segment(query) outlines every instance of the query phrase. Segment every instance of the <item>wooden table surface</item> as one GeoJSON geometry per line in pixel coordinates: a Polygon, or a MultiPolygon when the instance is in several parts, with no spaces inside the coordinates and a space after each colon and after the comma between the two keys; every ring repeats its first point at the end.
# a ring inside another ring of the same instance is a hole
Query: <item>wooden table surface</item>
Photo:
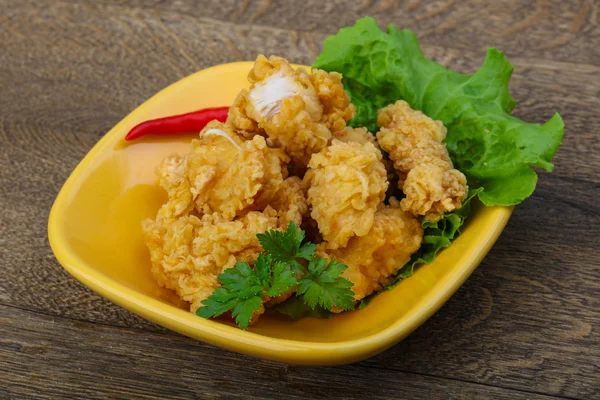
{"type": "Polygon", "coordinates": [[[197,1],[93,0],[47,2],[0,0],[0,184],[0,398],[286,398],[527,399],[600,399],[600,206],[600,47],[599,4],[596,0],[499,1],[341,1],[197,1]],[[514,114],[528,121],[543,122],[558,110],[566,123],[566,135],[552,174],[541,173],[536,193],[516,209],[503,235],[477,270],[439,312],[404,341],[379,356],[357,364],[326,368],[290,366],[234,354],[170,332],[142,319],[96,295],[67,274],[56,261],[50,249],[46,230],[49,210],[60,187],[78,162],[111,127],[158,90],[200,69],[225,62],[253,59],[258,53],[275,54],[309,65],[322,48],[323,39],[363,15],[376,16],[382,25],[393,23],[416,31],[428,56],[461,72],[471,72],[481,63],[489,45],[503,49],[516,68],[510,88],[520,102],[514,114]]]}

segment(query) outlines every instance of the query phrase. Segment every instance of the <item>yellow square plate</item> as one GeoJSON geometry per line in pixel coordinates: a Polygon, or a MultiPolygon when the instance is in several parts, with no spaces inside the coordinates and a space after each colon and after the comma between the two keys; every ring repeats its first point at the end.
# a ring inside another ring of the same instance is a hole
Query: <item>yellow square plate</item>
{"type": "Polygon", "coordinates": [[[123,138],[130,129],[141,121],[195,110],[207,107],[230,105],[240,89],[248,85],[246,77],[253,63],[239,62],[206,69],[179,81],[157,94],[134,111],[102,138],[77,167],[62,188],[51,210],[49,221],[49,237],[51,246],[58,260],[70,274],[99,294],[143,317],[167,328],[214,345],[262,358],[298,364],[327,365],[359,361],[385,350],[405,337],[433,314],[458,288],[477,266],[497,239],[512,213],[512,207],[475,207],[462,235],[431,264],[420,267],[413,276],[391,291],[387,291],[374,299],[366,309],[341,314],[329,319],[307,318],[295,321],[276,315],[267,315],[245,332],[226,322],[203,319],[193,314],[169,291],[159,288],[151,276],[149,254],[142,240],[141,221],[148,217],[154,217],[161,204],[166,201],[166,194],[156,183],[154,169],[164,157],[175,152],[186,152],[190,147],[191,135],[126,143],[123,138]]]}

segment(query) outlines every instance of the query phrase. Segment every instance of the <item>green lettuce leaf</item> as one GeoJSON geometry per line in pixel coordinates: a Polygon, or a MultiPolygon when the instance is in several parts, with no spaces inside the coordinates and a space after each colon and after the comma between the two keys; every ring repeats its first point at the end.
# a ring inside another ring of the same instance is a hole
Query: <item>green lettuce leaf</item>
{"type": "Polygon", "coordinates": [[[458,74],[424,57],[414,32],[407,30],[399,30],[391,24],[383,33],[373,18],[359,19],[353,27],[343,28],[335,35],[325,40],[324,49],[312,67],[342,73],[344,85],[357,109],[357,114],[351,122],[351,126],[366,126],[372,133],[377,131],[376,119],[377,110],[400,99],[407,101],[412,108],[420,110],[433,119],[441,120],[449,130],[445,142],[455,166],[467,176],[471,187],[481,189],[478,193],[479,198],[486,206],[518,204],[533,193],[538,176],[531,168],[553,169],[552,159],[562,141],[565,127],[558,113],[543,125],[524,122],[509,115],[517,102],[509,95],[508,82],[514,68],[498,49],[488,49],[486,58],[481,68],[475,74],[458,74]]]}

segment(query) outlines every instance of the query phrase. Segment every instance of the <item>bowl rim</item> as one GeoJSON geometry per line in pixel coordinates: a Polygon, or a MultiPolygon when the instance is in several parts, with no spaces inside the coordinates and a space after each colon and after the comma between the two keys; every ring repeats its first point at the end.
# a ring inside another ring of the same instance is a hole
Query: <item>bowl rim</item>
{"type": "MultiPolygon", "coordinates": [[[[460,260],[460,269],[448,278],[438,281],[431,290],[433,295],[427,296],[401,319],[397,320],[384,329],[361,338],[334,342],[303,341],[270,337],[211,320],[201,318],[139,292],[109,277],[85,262],[66,242],[60,222],[64,218],[68,205],[69,196],[80,177],[92,162],[110,143],[119,141],[115,137],[124,125],[132,125],[149,105],[167,92],[182,88],[195,77],[222,69],[250,68],[253,62],[244,61],[217,65],[194,73],[166,87],[144,102],[124,118],[99,140],[76,167],[64,183],[50,211],[48,222],[48,237],[51,248],[60,264],[74,277],[86,286],[107,299],[142,317],[169,329],[213,345],[261,358],[290,363],[312,365],[331,365],[355,362],[369,357],[385,350],[404,338],[434,314],[456,291],[479,264],[497,240],[513,212],[514,207],[494,207],[492,227],[486,231],[486,238],[468,247],[460,260]]],[[[298,67],[311,68],[303,65],[293,65],[298,67]]]]}

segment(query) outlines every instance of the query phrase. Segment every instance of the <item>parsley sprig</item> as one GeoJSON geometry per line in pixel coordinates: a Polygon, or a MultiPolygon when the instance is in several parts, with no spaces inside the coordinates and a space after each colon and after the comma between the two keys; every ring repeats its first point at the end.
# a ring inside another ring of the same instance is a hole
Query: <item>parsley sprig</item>
{"type": "Polygon", "coordinates": [[[232,311],[232,315],[236,322],[242,329],[246,329],[255,311],[259,311],[263,302],[263,296],[276,297],[285,293],[297,285],[297,281],[290,270],[282,263],[278,262],[274,263],[271,256],[263,253],[259,255],[252,269],[247,262],[238,262],[235,266],[224,271],[218,278],[222,282],[222,287],[216,289],[211,296],[202,302],[203,306],[196,311],[198,315],[205,318],[216,317],[228,311],[232,311]]]}
{"type": "Polygon", "coordinates": [[[284,263],[289,266],[291,270],[299,276],[305,273],[305,267],[301,262],[301,260],[311,261],[314,257],[316,248],[315,244],[309,242],[302,244],[305,237],[305,232],[298,227],[294,222],[290,221],[285,232],[274,230],[269,230],[264,233],[256,235],[261,245],[266,253],[272,256],[274,260],[284,263]]]}
{"type": "Polygon", "coordinates": [[[272,230],[256,235],[264,251],[257,259],[252,269],[247,262],[238,262],[234,268],[229,268],[217,277],[223,286],[214,291],[211,296],[202,302],[202,306],[196,311],[197,315],[206,318],[216,317],[230,310],[236,322],[243,330],[247,328],[255,312],[259,311],[265,297],[277,297],[295,289],[298,299],[313,309],[321,307],[327,311],[354,309],[352,283],[340,275],[348,266],[335,260],[315,256],[316,245],[309,242],[303,243],[306,234],[294,223],[290,222],[285,232],[272,230]]]}
{"type": "Polygon", "coordinates": [[[330,261],[328,259],[316,257],[311,260],[309,264],[307,273],[299,279],[298,283],[297,294],[301,295],[305,303],[313,309],[318,305],[332,312],[333,307],[342,310],[354,309],[354,294],[351,289],[353,283],[339,275],[348,267],[346,265],[334,259],[330,261]]]}

